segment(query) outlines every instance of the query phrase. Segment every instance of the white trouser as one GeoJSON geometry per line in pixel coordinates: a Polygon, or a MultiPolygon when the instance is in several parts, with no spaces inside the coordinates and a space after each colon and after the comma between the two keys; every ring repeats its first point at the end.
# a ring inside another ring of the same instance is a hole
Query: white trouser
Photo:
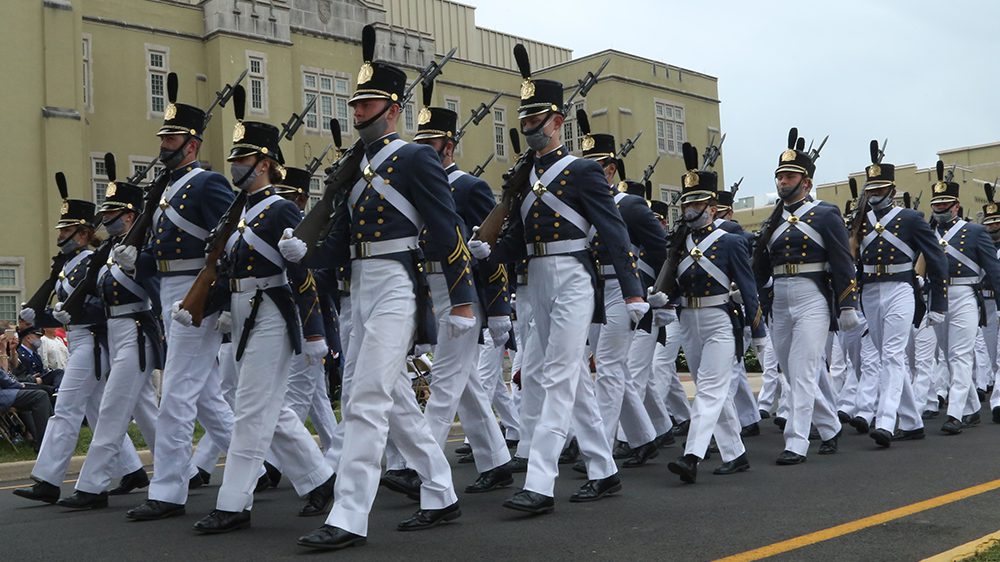
{"type": "Polygon", "coordinates": [[[97,422],[93,428],[93,437],[76,486],[77,490],[90,493],[101,493],[107,490],[113,479],[112,470],[123,443],[123,435],[128,439],[127,430],[133,414],[149,448],[155,451],[155,438],[156,400],[152,381],[155,359],[152,342],[147,340],[145,344],[146,367],[144,371],[139,369],[138,326],[133,318],[112,318],[107,321],[109,345],[112,354],[110,368],[97,422]]]}
{"type": "MultiPolygon", "coordinates": [[[[450,337],[448,326],[448,317],[452,311],[447,280],[443,274],[432,274],[428,276],[438,328],[437,344],[434,349],[434,363],[430,385],[431,393],[426,405],[424,414],[432,435],[443,451],[457,411],[464,432],[469,439],[478,472],[482,473],[507,463],[511,459],[503,436],[490,406],[490,400],[476,371],[478,360],[480,330],[472,329],[456,339],[450,337]]],[[[478,303],[473,303],[475,317],[481,321],[483,313],[478,303]]]]}
{"type": "Polygon", "coordinates": [[[729,396],[732,400],[741,426],[745,427],[759,422],[761,418],[748,378],[744,358],[752,340],[751,330],[749,326],[744,328],[742,351],[739,359],[733,369],[733,375],[729,392],[729,396]]]}
{"type": "Polygon", "coordinates": [[[519,351],[514,360],[518,367],[513,372],[520,371],[521,391],[521,401],[519,409],[520,430],[519,434],[520,438],[516,451],[516,456],[528,459],[536,426],[541,413],[543,393],[540,383],[542,364],[544,358],[537,330],[531,296],[534,291],[532,287],[523,285],[518,287],[517,322],[518,327],[515,331],[519,337],[518,346],[519,351]]]}
{"type": "Polygon", "coordinates": [[[880,351],[879,399],[875,427],[893,433],[898,416],[900,429],[906,431],[915,430],[923,427],[920,412],[914,397],[906,362],[906,348],[911,335],[915,301],[912,285],[902,282],[878,282],[865,284],[862,294],[862,300],[868,322],[869,334],[876,349],[880,351]]]}
{"type": "Polygon", "coordinates": [[[865,368],[865,362],[862,358],[863,349],[862,340],[867,329],[867,323],[863,314],[858,314],[859,321],[858,325],[849,330],[841,330],[836,333],[845,358],[845,363],[851,364],[851,370],[845,374],[845,380],[838,392],[838,398],[836,404],[837,410],[844,412],[853,417],[857,414],[857,398],[858,388],[863,375],[863,368],[865,368]]]}
{"type": "Polygon", "coordinates": [[[403,455],[409,467],[416,471],[421,480],[421,509],[441,509],[458,501],[452,483],[450,467],[442,449],[434,439],[426,420],[418,407],[405,366],[406,355],[412,344],[416,322],[416,303],[412,281],[404,266],[395,260],[373,258],[352,261],[351,325],[353,329],[346,357],[345,372],[358,372],[364,374],[350,381],[350,396],[342,406],[344,434],[343,448],[338,465],[334,504],[326,523],[353,533],[367,536],[368,517],[380,480],[381,462],[389,430],[393,433],[395,444],[403,455]]]}
{"type": "Polygon", "coordinates": [[[959,419],[966,413],[970,392],[975,395],[973,388],[973,348],[978,327],[979,316],[976,299],[972,287],[958,285],[948,287],[948,311],[945,322],[934,326],[937,336],[939,347],[942,352],[942,361],[947,363],[951,381],[948,393],[948,416],[959,419]]]}
{"type": "Polygon", "coordinates": [[[830,321],[830,312],[827,301],[813,280],[801,277],[779,277],[774,283],[773,325],[775,334],[781,335],[773,341],[779,362],[788,379],[790,390],[791,411],[784,430],[785,449],[802,456],[808,453],[810,425],[814,421],[823,440],[829,440],[839,432],[840,425],[832,405],[825,400],[819,388],[821,370],[825,370],[825,352],[830,321]]]}
{"type": "MultiPolygon", "coordinates": [[[[60,387],[54,413],[48,423],[36,461],[31,473],[33,478],[58,486],[62,483],[68,466],[76,447],[82,422],[85,416],[92,427],[98,423],[101,400],[107,380],[105,374],[108,369],[108,350],[101,349],[101,377],[99,381],[94,371],[94,351],[95,339],[88,328],[75,328],[67,332],[69,355],[60,387]]],[[[110,470],[114,478],[140,469],[142,464],[128,435],[119,435],[121,449],[110,470]]]]}
{"type": "Polygon", "coordinates": [[[679,316],[680,331],[687,361],[696,386],[696,394],[693,402],[691,422],[685,452],[703,460],[714,432],[723,462],[729,462],[746,452],[740,437],[741,427],[730,394],[731,381],[735,374],[734,365],[737,361],[732,321],[728,313],[722,308],[704,308],[700,309],[681,309],[679,316]]]}
{"type": "Polygon", "coordinates": [[[659,330],[653,330],[651,334],[638,329],[633,339],[629,361],[630,370],[634,373],[635,381],[647,380],[643,402],[648,416],[658,437],[672,431],[674,419],[679,423],[690,419],[691,414],[687,396],[677,372],[676,360],[680,347],[680,338],[679,325],[675,322],[664,328],[666,335],[665,346],[658,343],[659,330]],[[652,360],[648,359],[652,352],[652,360]]]}
{"type": "Polygon", "coordinates": [[[848,373],[848,369],[852,367],[843,347],[843,339],[838,332],[837,337],[834,338],[831,355],[829,359],[831,380],[835,392],[839,395],[846,383],[848,373]]]}
{"type": "MultiPolygon", "coordinates": [[[[285,476],[289,478],[298,494],[304,495],[327,480],[332,474],[316,444],[296,413],[287,404],[285,398],[292,349],[285,320],[269,296],[259,292],[258,312],[243,355],[237,362],[238,379],[235,400],[234,421],[224,474],[217,501],[217,510],[239,512],[252,507],[254,490],[265,455],[272,446],[285,476]]],[[[255,292],[232,293],[231,310],[233,325],[233,339],[239,342],[244,331],[244,323],[251,313],[255,292]]]]}
{"type": "Polygon", "coordinates": [[[580,384],[584,378],[589,378],[589,370],[584,362],[587,334],[581,327],[588,326],[593,314],[594,303],[591,277],[576,257],[557,255],[532,259],[528,265],[533,312],[543,362],[540,370],[530,375],[538,377],[542,395],[541,412],[532,440],[524,489],[551,497],[558,472],[558,458],[565,443],[572,419],[581,451],[587,459],[588,478],[592,480],[603,479],[616,473],[617,469],[611,456],[610,444],[600,426],[589,425],[597,408],[592,385],[580,384]]]}
{"type": "Polygon", "coordinates": [[[933,327],[927,325],[926,316],[917,328],[914,328],[910,346],[911,366],[913,377],[912,388],[918,407],[921,411],[938,411],[936,375],[937,365],[935,357],[937,349],[936,333],[933,327]]]}
{"type": "MultiPolygon", "coordinates": [[[[349,398],[353,377],[353,363],[347,364],[347,351],[350,345],[353,325],[352,314],[351,295],[347,294],[340,298],[339,322],[341,346],[341,383],[340,404],[342,416],[349,398]]],[[[344,438],[344,426],[342,422],[334,427],[330,444],[325,453],[326,460],[334,471],[338,472],[340,459],[343,450],[344,438]]]]}
{"type": "Polygon", "coordinates": [[[162,394],[156,428],[157,441],[154,456],[154,474],[149,488],[148,499],[178,504],[186,503],[189,480],[197,471],[192,462],[191,450],[195,419],[200,422],[216,447],[228,449],[233,421],[232,410],[222,397],[219,371],[213,367],[221,344],[221,334],[214,328],[219,315],[214,314],[203,319],[200,327],[186,326],[173,322],[170,312],[173,303],[183,299],[194,280],[195,276],[168,276],[161,278],[160,296],[167,341],[167,356],[162,378],[162,394]]]}
{"type": "Polygon", "coordinates": [[[974,378],[976,389],[983,390],[992,383],[992,368],[990,363],[989,352],[986,344],[984,327],[980,327],[977,333],[974,348],[974,378]]]}
{"type": "Polygon", "coordinates": [[[633,331],[628,352],[628,363],[625,393],[620,416],[620,424],[627,441],[631,447],[641,446],[672,430],[672,424],[665,400],[662,395],[655,395],[649,391],[651,384],[650,380],[654,375],[654,364],[657,347],[657,329],[649,333],[638,329],[633,331]],[[659,426],[653,422],[650,411],[657,411],[659,426]],[[631,369],[638,364],[642,364],[642,368],[631,369]]]}
{"type": "Polygon", "coordinates": [[[336,422],[331,405],[327,397],[326,372],[322,361],[309,365],[305,353],[292,356],[290,364],[288,380],[288,390],[285,397],[286,403],[303,423],[309,416],[320,438],[320,446],[324,451],[329,445],[336,422]]]}
{"type": "Polygon", "coordinates": [[[987,354],[986,363],[986,372],[982,381],[984,385],[980,387],[984,389],[994,384],[996,376],[997,366],[997,349],[1000,326],[1000,322],[998,322],[996,301],[992,299],[985,299],[985,304],[987,325],[981,329],[987,354]]]}
{"type": "Polygon", "coordinates": [[[498,346],[493,346],[488,330],[484,330],[483,336],[485,343],[479,346],[479,357],[477,367],[477,371],[487,396],[491,399],[493,408],[506,430],[505,440],[519,440],[519,418],[516,406],[511,392],[503,378],[503,358],[505,350],[504,345],[498,346]]]}
{"type": "Polygon", "coordinates": [[[757,404],[758,410],[770,413],[775,412],[779,395],[783,397],[787,395],[787,392],[781,392],[780,378],[778,364],[771,337],[771,332],[769,328],[765,341],[764,353],[758,358],[762,368],[762,385],[757,398],[757,404]]]}
{"type": "MultiPolygon", "coordinates": [[[[221,343],[217,356],[217,360],[213,368],[218,370],[220,381],[220,391],[224,400],[232,409],[235,403],[235,392],[237,381],[237,375],[235,359],[235,348],[231,341],[221,343]]],[[[196,472],[198,468],[211,474],[214,470],[221,455],[227,451],[215,443],[209,434],[205,434],[196,446],[192,459],[192,463],[196,472]]]]}

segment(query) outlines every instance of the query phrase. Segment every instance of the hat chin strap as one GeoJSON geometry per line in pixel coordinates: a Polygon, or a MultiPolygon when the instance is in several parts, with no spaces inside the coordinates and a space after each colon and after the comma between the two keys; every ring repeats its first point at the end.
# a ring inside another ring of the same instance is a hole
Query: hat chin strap
{"type": "Polygon", "coordinates": [[[528,136],[536,133],[540,131],[554,116],[556,112],[549,111],[545,119],[541,122],[535,127],[529,130],[523,130],[521,131],[524,136],[528,136]]]}
{"type": "Polygon", "coordinates": [[[355,124],[354,127],[356,130],[360,130],[366,128],[372,124],[384,115],[396,102],[390,100],[386,100],[390,102],[386,104],[383,109],[373,116],[359,124],[355,124]]]}

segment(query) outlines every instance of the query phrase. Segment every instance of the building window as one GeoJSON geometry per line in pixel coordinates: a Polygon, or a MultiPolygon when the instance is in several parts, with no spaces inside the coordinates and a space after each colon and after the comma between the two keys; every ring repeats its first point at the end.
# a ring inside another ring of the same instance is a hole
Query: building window
{"type": "Polygon", "coordinates": [[[349,98],[349,79],[345,76],[336,76],[332,74],[315,71],[305,71],[303,77],[304,103],[308,103],[313,97],[319,96],[316,105],[306,116],[306,128],[315,132],[330,132],[330,119],[334,118],[338,120],[343,136],[350,135],[348,108],[347,102],[349,98]]]}
{"type": "Polygon", "coordinates": [[[149,112],[159,117],[163,112],[168,102],[166,89],[167,75],[169,71],[169,50],[165,47],[146,45],[146,51],[147,85],[149,97],[149,112]]]}
{"type": "Polygon", "coordinates": [[[267,115],[267,99],[266,58],[263,53],[258,53],[247,51],[248,66],[249,94],[249,105],[251,112],[267,115]]]}
{"type": "Polygon", "coordinates": [[[496,157],[501,160],[506,160],[506,146],[507,138],[505,115],[505,108],[497,107],[493,107],[494,130],[495,152],[496,157]]]}
{"type": "Polygon", "coordinates": [[[91,40],[91,35],[83,35],[82,40],[82,68],[83,90],[83,106],[86,111],[93,112],[93,95],[92,74],[91,65],[92,61],[91,40]]]}
{"type": "Polygon", "coordinates": [[[108,183],[107,171],[105,165],[104,154],[91,154],[91,172],[93,200],[98,207],[103,204],[108,183]]]}
{"type": "Polygon", "coordinates": [[[307,206],[307,213],[316,204],[321,200],[323,193],[323,180],[322,176],[314,176],[310,179],[309,188],[309,200],[307,206]]]}
{"type": "Polygon", "coordinates": [[[659,197],[661,201],[671,204],[668,219],[669,226],[673,226],[679,220],[681,215],[680,206],[672,204],[680,196],[681,188],[667,185],[659,185],[660,194],[659,197]]]}
{"type": "Polygon", "coordinates": [[[577,111],[584,109],[584,102],[575,102],[573,107],[566,116],[563,126],[563,142],[569,152],[573,152],[580,144],[580,140],[582,133],[577,123],[576,116],[577,111]]]}
{"type": "MultiPolygon", "coordinates": [[[[446,109],[453,111],[458,115],[458,121],[455,127],[459,127],[465,122],[460,112],[460,102],[458,98],[445,98],[445,103],[444,105],[446,109]]],[[[459,156],[462,150],[461,144],[455,146],[454,155],[459,156]]]]}
{"type": "MultiPolygon", "coordinates": [[[[135,177],[146,169],[149,163],[155,159],[151,157],[137,156],[132,156],[130,159],[130,173],[129,177],[135,177]]],[[[150,173],[146,174],[144,178],[146,181],[150,181],[158,175],[164,168],[163,164],[157,164],[150,173]]]]}
{"type": "Polygon", "coordinates": [[[656,101],[655,106],[657,143],[659,153],[681,154],[681,147],[685,139],[684,109],[682,107],[656,101]]]}
{"type": "Polygon", "coordinates": [[[404,131],[410,133],[414,133],[416,130],[415,105],[412,101],[406,104],[404,111],[404,131]]]}
{"type": "Polygon", "coordinates": [[[18,258],[0,258],[0,321],[16,322],[20,306],[19,305],[23,298],[23,260],[18,258]]]}

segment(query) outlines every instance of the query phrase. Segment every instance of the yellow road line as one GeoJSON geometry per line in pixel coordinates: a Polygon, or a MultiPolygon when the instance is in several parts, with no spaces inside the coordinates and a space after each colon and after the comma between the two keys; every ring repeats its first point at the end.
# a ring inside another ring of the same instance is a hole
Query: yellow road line
{"type": "Polygon", "coordinates": [[[1000,489],[1000,479],[999,479],[963,489],[891,510],[783,541],[723,558],[718,562],[742,562],[758,560],[799,549],[878,525],[995,490],[1000,489]]]}

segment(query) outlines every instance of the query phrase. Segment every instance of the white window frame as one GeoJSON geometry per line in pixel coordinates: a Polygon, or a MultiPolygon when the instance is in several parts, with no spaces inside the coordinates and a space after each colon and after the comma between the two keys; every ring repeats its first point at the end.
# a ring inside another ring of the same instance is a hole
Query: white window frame
{"type": "Polygon", "coordinates": [[[336,116],[340,122],[341,133],[344,138],[351,136],[353,129],[351,121],[351,111],[347,103],[350,97],[351,89],[350,77],[347,73],[311,67],[302,67],[302,95],[303,105],[309,102],[311,96],[320,96],[314,107],[305,117],[306,131],[315,134],[330,135],[329,118],[336,116]],[[330,112],[324,111],[324,99],[329,99],[330,112]],[[313,78],[314,86],[307,86],[307,76],[313,78]],[[324,80],[328,81],[329,87],[323,88],[324,80]],[[343,114],[340,115],[339,107],[343,107],[343,114]],[[341,91],[337,90],[342,87],[341,91]]]}
{"type": "Polygon", "coordinates": [[[572,108],[568,111],[563,124],[563,133],[562,140],[568,151],[572,153],[578,151],[582,137],[582,132],[577,122],[576,116],[577,110],[583,109],[586,112],[585,101],[578,101],[574,103],[572,108]],[[570,135],[566,135],[569,130],[570,135]]]}
{"type": "Polygon", "coordinates": [[[687,139],[686,110],[683,104],[663,99],[654,98],[654,119],[657,142],[657,149],[659,154],[667,154],[680,156],[682,152],[682,145],[687,139]],[[660,110],[661,105],[665,109],[669,109],[671,116],[667,117],[660,110]],[[680,118],[676,118],[674,113],[679,110],[680,118]]]}
{"type": "MultiPolygon", "coordinates": [[[[444,96],[444,108],[453,110],[458,116],[458,121],[456,125],[458,128],[464,123],[464,119],[461,113],[461,105],[460,98],[455,96],[444,96]]],[[[462,151],[462,146],[460,144],[455,146],[454,156],[460,156],[462,151]]]]}
{"type": "Polygon", "coordinates": [[[144,51],[146,74],[147,101],[148,119],[159,119],[163,117],[164,111],[155,109],[154,104],[153,81],[153,76],[158,76],[162,78],[163,91],[162,92],[163,106],[164,110],[169,103],[167,88],[167,76],[170,71],[170,61],[169,63],[170,49],[166,46],[146,43],[144,51]],[[163,66],[159,67],[154,67],[151,63],[151,57],[154,53],[162,55],[163,59],[163,66]]]}
{"type": "Polygon", "coordinates": [[[411,134],[415,134],[417,127],[417,115],[416,104],[412,101],[408,101],[403,110],[403,126],[404,132],[411,134]]]}
{"type": "MultiPolygon", "coordinates": [[[[681,194],[682,188],[680,187],[667,184],[659,184],[659,199],[669,205],[673,200],[673,194],[681,194]]],[[[669,226],[673,226],[678,219],[679,221],[681,213],[679,205],[671,205],[669,214],[667,218],[669,226]]]]}
{"type": "Polygon", "coordinates": [[[494,154],[497,159],[501,161],[507,161],[508,145],[507,147],[508,137],[506,118],[506,107],[496,105],[492,108],[493,126],[494,154]]]}
{"type": "Polygon", "coordinates": [[[93,54],[93,47],[92,36],[89,34],[82,34],[81,38],[82,54],[83,105],[84,110],[90,113],[94,113],[93,86],[93,74],[92,70],[93,54]]]}
{"type": "MultiPolygon", "coordinates": [[[[119,175],[123,177],[131,177],[135,176],[141,166],[143,169],[157,157],[138,155],[129,155],[129,167],[127,176],[122,176],[121,171],[119,171],[119,175]]],[[[164,169],[163,164],[157,164],[150,173],[146,174],[145,178],[146,182],[152,180],[158,173],[164,169]]]]}
{"type": "Polygon", "coordinates": [[[324,177],[321,175],[314,175],[310,178],[309,189],[309,199],[306,210],[307,212],[312,209],[314,205],[320,201],[323,195],[323,191],[324,187],[323,183],[324,177]]]}
{"type": "Polygon", "coordinates": [[[267,57],[265,53],[248,50],[245,51],[246,57],[246,67],[249,71],[247,77],[247,107],[250,113],[264,117],[268,117],[269,113],[267,70],[267,57]],[[260,103],[259,107],[255,107],[253,100],[253,88],[256,82],[260,84],[260,103]],[[255,72],[252,70],[254,60],[259,61],[260,65],[259,71],[255,72]]]}
{"type": "Polygon", "coordinates": [[[0,320],[5,320],[16,323],[20,305],[24,301],[25,279],[24,270],[25,258],[21,257],[5,256],[0,256],[0,268],[14,270],[14,286],[4,286],[0,285],[0,297],[14,297],[13,317],[6,317],[0,316],[0,320]]]}
{"type": "Polygon", "coordinates": [[[105,194],[109,179],[104,168],[105,166],[105,153],[92,152],[90,155],[90,172],[92,191],[92,199],[99,208],[105,198],[105,194]],[[100,170],[104,170],[104,173],[100,173],[100,170]]]}

